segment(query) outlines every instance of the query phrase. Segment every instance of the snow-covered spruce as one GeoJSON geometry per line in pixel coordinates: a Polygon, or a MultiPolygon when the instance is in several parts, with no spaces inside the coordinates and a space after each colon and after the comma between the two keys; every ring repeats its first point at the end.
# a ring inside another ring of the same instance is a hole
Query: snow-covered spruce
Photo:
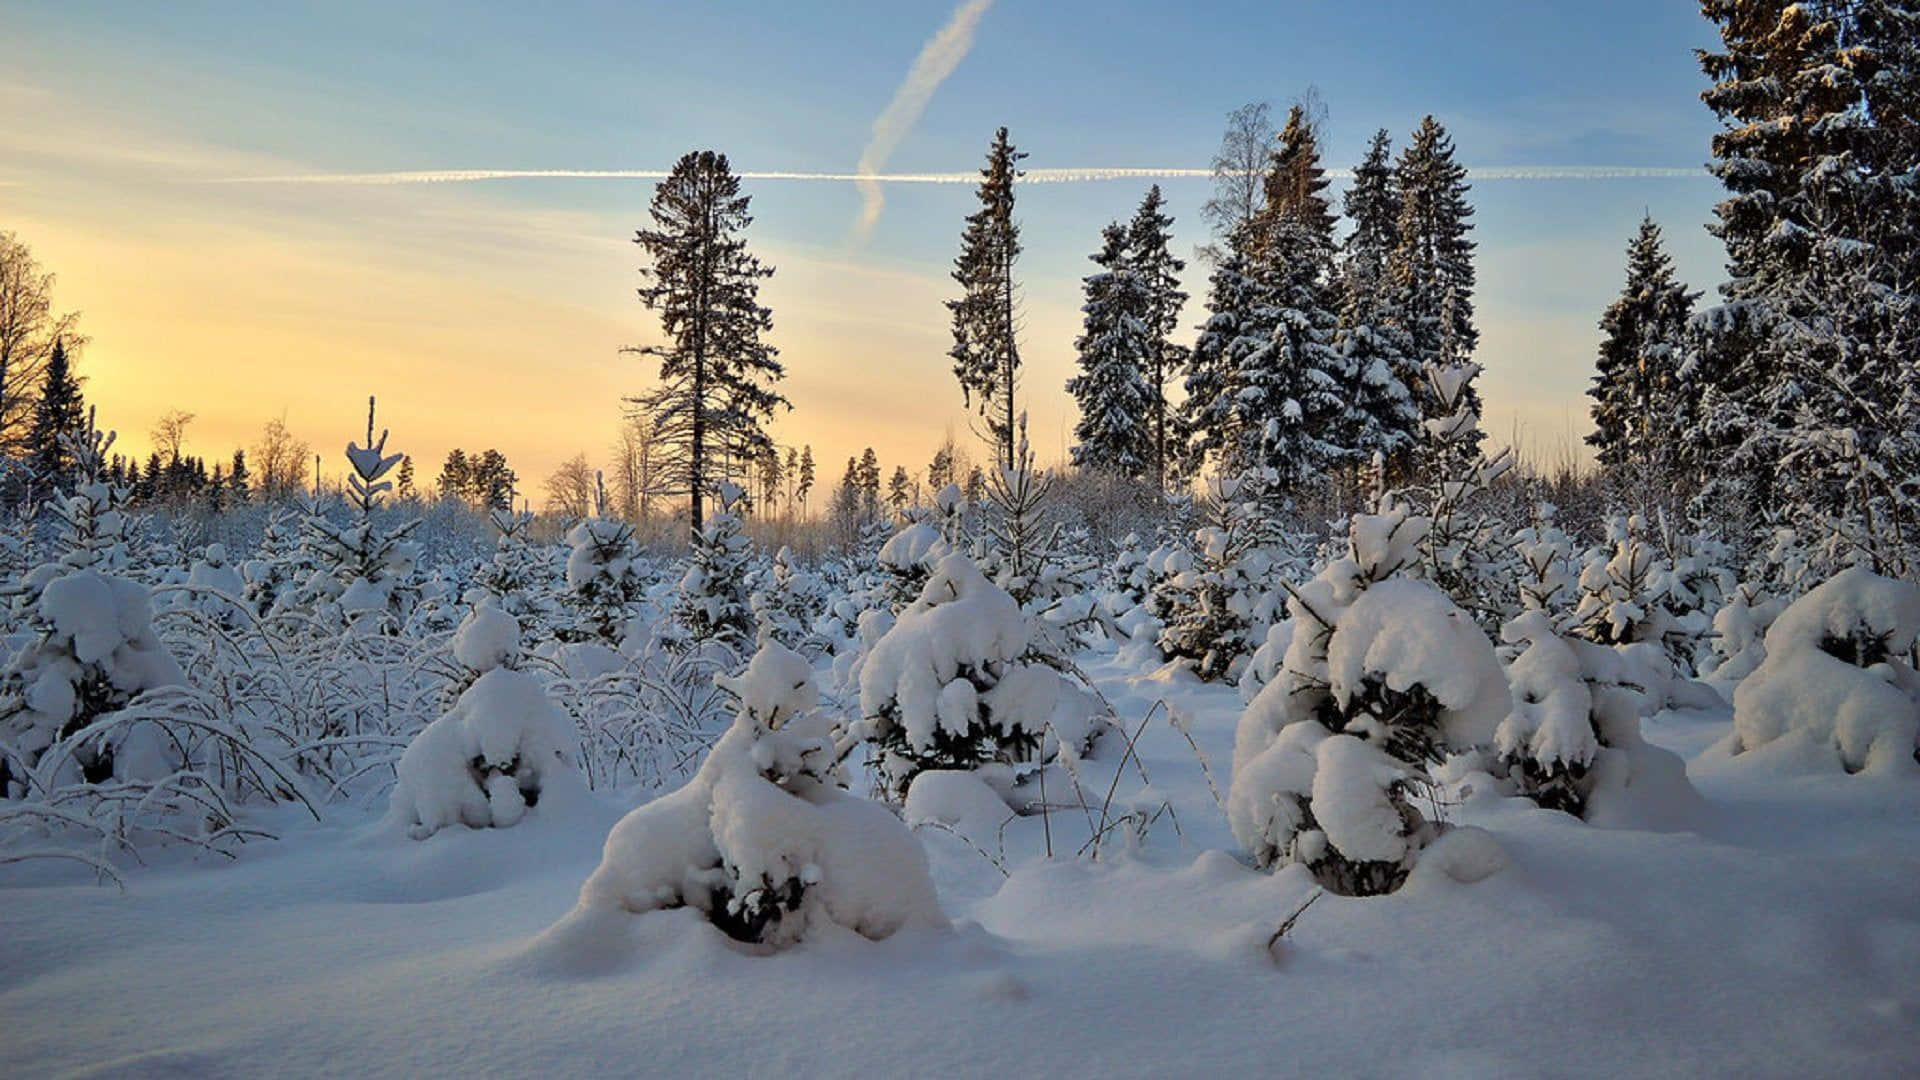
{"type": "MultiPolygon", "coordinates": [[[[573,616],[561,636],[567,641],[596,642],[616,649],[627,636],[643,602],[649,581],[629,524],[618,520],[595,516],[578,522],[566,534],[569,551],[565,570],[566,592],[564,599],[573,616]]],[[[508,550],[508,536],[502,535],[500,557],[517,563],[519,555],[508,550]]]]}
{"type": "Polygon", "coordinates": [[[303,545],[320,569],[308,588],[338,605],[339,612],[351,623],[366,619],[384,631],[396,632],[416,602],[411,586],[419,551],[407,538],[422,522],[416,517],[389,528],[376,519],[375,511],[394,484],[385,478],[403,460],[404,454],[386,454],[387,431],[374,438],[374,400],[370,397],[366,446],[349,442],[345,452],[351,469],[347,479],[351,518],[345,525],[329,519],[319,498],[307,501],[302,523],[303,545]]]}
{"type": "Polygon", "coordinates": [[[485,605],[474,609],[459,627],[452,645],[455,660],[479,675],[448,712],[431,723],[412,740],[400,759],[388,820],[419,840],[452,825],[505,828],[516,824],[534,807],[585,798],[585,787],[577,771],[578,747],[572,724],[547,696],[538,678],[518,669],[521,627],[512,616],[485,605]]]}
{"type": "Polygon", "coordinates": [[[1920,629],[1920,585],[1879,576],[1861,566],[1841,572],[1794,602],[1774,620],[1765,637],[1766,658],[1734,693],[1734,729],[1723,746],[1732,755],[1757,752],[1843,768],[1846,772],[1911,773],[1920,757],[1920,681],[1911,665],[1913,644],[1920,629]]]}
{"type": "Polygon", "coordinates": [[[1236,838],[1261,866],[1305,863],[1326,888],[1345,895],[1373,895],[1392,891],[1404,881],[1422,847],[1438,834],[1439,825],[1420,814],[1415,795],[1431,783],[1426,771],[1449,751],[1486,743],[1508,708],[1508,687],[1486,636],[1447,596],[1426,582],[1392,575],[1412,562],[1426,529],[1426,520],[1397,513],[1354,518],[1349,539],[1351,553],[1294,592],[1288,604],[1294,627],[1284,665],[1247,706],[1239,723],[1227,809],[1236,838]]]}
{"type": "Polygon", "coordinates": [[[942,559],[915,602],[904,610],[891,628],[873,644],[859,672],[862,736],[875,744],[877,764],[886,789],[896,798],[904,795],[914,775],[926,769],[968,769],[984,764],[1026,762],[1039,754],[1060,689],[1059,676],[1041,661],[1027,659],[1035,624],[1007,592],[987,580],[969,559],[956,553],[942,559]]]}
{"type": "Polygon", "coordinates": [[[760,633],[796,650],[815,637],[811,626],[824,607],[822,582],[802,567],[790,548],[784,545],[778,549],[751,596],[750,607],[760,633]]]}
{"type": "MultiPolygon", "coordinates": [[[[19,784],[50,746],[129,704],[140,692],[186,683],[180,664],[154,635],[149,591],[139,583],[84,568],[54,578],[42,587],[31,618],[34,638],[8,661],[0,689],[0,796],[19,796],[19,784]]],[[[156,779],[180,764],[168,760],[165,735],[151,724],[120,725],[106,738],[76,747],[70,759],[73,774],[50,778],[56,784],[128,779],[156,779]]]]}
{"type": "Polygon", "coordinates": [[[1665,655],[1649,644],[1606,646],[1559,634],[1547,613],[1532,609],[1503,627],[1504,640],[1525,648],[1508,669],[1513,709],[1495,732],[1495,749],[1516,790],[1547,808],[1562,810],[1601,825],[1656,826],[1679,824],[1699,799],[1686,780],[1684,763],[1673,753],[1645,742],[1640,733],[1641,715],[1659,710],[1667,696],[1659,689],[1670,676],[1665,655]]]}
{"type": "Polygon", "coordinates": [[[794,943],[827,926],[839,926],[876,940],[906,929],[945,926],[919,840],[884,806],[851,795],[839,786],[839,751],[829,718],[816,708],[816,693],[806,660],[782,645],[765,642],[740,676],[717,681],[737,699],[735,720],[688,784],[629,813],[608,835],[601,864],[583,885],[576,909],[546,935],[550,943],[567,952],[598,951],[630,914],[693,907],[735,940],[776,946],[794,943]]]}
{"type": "Polygon", "coordinates": [[[716,488],[716,507],[694,539],[674,600],[671,618],[674,640],[685,648],[712,642],[728,645],[743,655],[756,639],[756,629],[750,601],[751,543],[742,530],[741,514],[746,494],[739,486],[723,481],[716,488]]]}

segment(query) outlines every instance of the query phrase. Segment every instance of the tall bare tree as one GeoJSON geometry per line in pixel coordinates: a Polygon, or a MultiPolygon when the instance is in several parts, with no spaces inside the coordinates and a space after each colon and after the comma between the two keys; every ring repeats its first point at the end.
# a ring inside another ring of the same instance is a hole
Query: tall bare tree
{"type": "Polygon", "coordinates": [[[308,443],[294,436],[288,428],[284,416],[268,420],[253,450],[253,466],[257,489],[263,501],[270,502],[287,499],[299,494],[305,486],[310,448],[308,443]]]}

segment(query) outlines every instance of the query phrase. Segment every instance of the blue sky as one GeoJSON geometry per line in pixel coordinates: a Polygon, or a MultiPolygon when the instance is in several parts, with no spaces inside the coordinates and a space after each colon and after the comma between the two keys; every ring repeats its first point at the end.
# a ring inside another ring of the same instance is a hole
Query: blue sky
{"type": "MultiPolygon", "coordinates": [[[[94,326],[95,389],[136,433],[171,406],[196,409],[205,441],[239,442],[280,404],[316,443],[331,443],[331,413],[278,377],[227,388],[129,374],[181,362],[147,329],[163,318],[217,367],[273,350],[292,385],[406,381],[395,367],[467,372],[505,397],[479,393],[460,421],[397,387],[396,440],[413,425],[424,458],[454,443],[500,442],[532,478],[577,448],[597,456],[613,425],[618,393],[644,388],[644,372],[614,350],[651,332],[632,295],[637,254],[627,243],[652,190],[646,181],[523,180],[376,189],[210,185],[219,176],[471,168],[661,168],[692,147],[723,149],[741,170],[850,172],[916,53],[954,10],[950,3],[704,4],[113,4],[11,0],[0,12],[0,107],[26,120],[0,142],[0,222],[35,246],[94,326]],[[114,246],[233,287],[231,306],[137,297],[114,246]],[[508,370],[532,349],[542,353],[553,401],[508,370]],[[331,287],[356,324],[336,337],[314,308],[331,287]],[[381,327],[407,342],[363,361],[381,327]],[[370,280],[407,275],[376,290],[355,287],[356,267],[370,280]],[[533,311],[537,332],[502,311],[533,311]],[[196,244],[196,222],[225,239],[196,244]],[[205,400],[160,401],[163,388],[205,400]]],[[[1285,101],[1314,85],[1328,107],[1327,164],[1351,166],[1378,126],[1402,137],[1429,111],[1450,129],[1468,165],[1696,167],[1715,128],[1691,50],[1714,39],[1691,5],[1670,3],[1118,4],[1000,0],[980,20],[972,47],[887,164],[894,172],[974,170],[995,125],[1007,124],[1032,167],[1204,167],[1228,110],[1248,100],[1285,101]]],[[[796,409],[776,433],[836,461],[868,443],[916,468],[947,429],[966,425],[945,361],[944,276],[972,197],[966,186],[889,186],[885,213],[865,244],[851,234],[861,198],[846,182],[756,182],[753,240],[781,270],[769,291],[796,409]]],[[[1720,251],[1703,229],[1718,189],[1705,178],[1481,181],[1475,185],[1489,428],[1501,436],[1517,421],[1535,442],[1585,430],[1581,401],[1601,309],[1618,289],[1625,241],[1644,210],[1663,222],[1683,276],[1700,289],[1719,281],[1720,251]]],[[[1146,180],[1023,187],[1030,403],[1042,456],[1058,451],[1072,416],[1059,385],[1070,367],[1079,280],[1103,222],[1131,212],[1146,180]]],[[[1203,242],[1196,216],[1205,180],[1164,180],[1183,248],[1203,242]]]]}

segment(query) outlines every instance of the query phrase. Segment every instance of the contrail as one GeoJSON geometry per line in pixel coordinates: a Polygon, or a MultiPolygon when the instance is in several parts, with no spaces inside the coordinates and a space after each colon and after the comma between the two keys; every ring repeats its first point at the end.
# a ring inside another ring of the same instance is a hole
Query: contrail
{"type": "Polygon", "coordinates": [[[877,173],[915,125],[938,87],[950,76],[971,49],[976,25],[991,5],[992,0],[965,0],[954,12],[948,21],[923,47],[892,99],[874,122],[871,137],[856,166],[863,206],[855,227],[855,237],[865,240],[884,209],[884,193],[877,173]]]}
{"type": "MultiPolygon", "coordinates": [[[[302,184],[348,186],[375,186],[461,183],[537,179],[597,180],[662,180],[670,174],[664,170],[620,169],[452,169],[345,173],[310,173],[225,177],[211,181],[224,184],[302,184]]],[[[1597,181],[1619,179],[1711,179],[1704,167],[1620,166],[1490,166],[1468,166],[1469,181],[1597,181]]],[[[737,173],[741,179],[757,181],[851,182],[862,186],[892,184],[977,184],[980,178],[977,171],[904,173],[751,171],[737,173]]],[[[1022,182],[1032,184],[1064,184],[1141,179],[1207,179],[1214,174],[1210,169],[1158,167],[1033,168],[1022,172],[1022,182]]],[[[1351,169],[1328,169],[1325,174],[1331,179],[1352,179],[1351,169]]]]}

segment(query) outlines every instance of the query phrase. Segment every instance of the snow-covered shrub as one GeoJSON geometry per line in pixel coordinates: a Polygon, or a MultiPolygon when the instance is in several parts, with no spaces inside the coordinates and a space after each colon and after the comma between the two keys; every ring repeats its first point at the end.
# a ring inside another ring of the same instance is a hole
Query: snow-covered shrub
{"type": "Polygon", "coordinates": [[[1778,741],[1812,759],[1830,760],[1849,773],[1911,771],[1920,752],[1920,684],[1911,665],[1913,644],[1920,629],[1920,585],[1878,576],[1862,566],[1840,572],[1786,608],[1765,633],[1766,658],[1734,693],[1734,729],[1725,747],[1732,754],[1758,751],[1778,741]]]}
{"type": "Polygon", "coordinates": [[[1035,624],[1007,592],[988,580],[967,557],[953,553],[942,560],[916,600],[870,648],[859,673],[863,736],[875,744],[877,764],[885,787],[896,798],[904,794],[914,774],[927,769],[965,769],[991,762],[1024,762],[1038,755],[1060,688],[1058,674],[1029,652],[1035,624]]]}
{"type": "Polygon", "coordinates": [[[1474,623],[1443,593],[1427,582],[1393,575],[1417,560],[1428,522],[1397,509],[1385,515],[1356,516],[1349,531],[1350,557],[1336,561],[1290,595],[1289,608],[1294,624],[1284,664],[1248,705],[1239,723],[1227,809],[1235,836],[1261,866],[1303,862],[1330,891],[1371,896],[1396,889],[1440,824],[1421,815],[1415,797],[1431,788],[1427,770],[1448,752],[1487,742],[1507,709],[1507,686],[1490,643],[1474,623]]]}
{"type": "MultiPolygon", "coordinates": [[[[97,720],[128,705],[141,692],[186,682],[179,664],[154,635],[148,589],[135,582],[84,568],[52,579],[41,589],[31,625],[36,637],[10,660],[0,681],[0,794],[20,794],[17,784],[55,742],[82,731],[97,720]]],[[[150,726],[121,729],[114,737],[76,747],[73,775],[52,778],[59,783],[131,778],[151,779],[171,769],[160,732],[150,726]]]]}
{"type": "Polygon", "coordinates": [[[1666,657],[1647,645],[1606,646],[1560,634],[1546,612],[1533,610],[1516,617],[1502,631],[1507,642],[1525,647],[1507,671],[1512,691],[1512,711],[1495,732],[1495,745],[1501,764],[1519,792],[1547,808],[1562,810],[1600,824],[1627,825],[1666,824],[1698,800],[1685,778],[1685,764],[1671,752],[1644,742],[1640,732],[1640,717],[1664,704],[1663,680],[1670,677],[1666,657]]]}
{"type": "Polygon", "coordinates": [[[735,940],[774,946],[793,943],[832,924],[878,940],[904,929],[944,926],[923,850],[915,837],[886,807],[852,796],[837,783],[841,753],[828,718],[818,709],[808,662],[782,645],[765,643],[739,677],[721,680],[738,701],[733,723],[688,784],[629,813],[608,835],[601,863],[583,886],[577,907],[548,936],[579,949],[593,949],[606,923],[662,909],[693,907],[735,940]]]}
{"type": "Polygon", "coordinates": [[[1277,613],[1277,581],[1295,565],[1283,555],[1277,532],[1260,499],[1230,481],[1216,481],[1205,504],[1205,524],[1194,533],[1190,553],[1176,550],[1161,563],[1165,575],[1155,587],[1154,608],[1162,623],[1157,644],[1168,658],[1189,661],[1200,678],[1212,680],[1236,677],[1244,661],[1262,642],[1277,613]]]}
{"type": "Polygon", "coordinates": [[[240,569],[244,584],[243,596],[255,614],[264,617],[277,611],[286,610],[300,582],[307,580],[315,571],[300,540],[299,521],[291,509],[282,505],[268,507],[264,531],[256,556],[242,563],[240,569]]]}
{"type": "Polygon", "coordinates": [[[1701,673],[1716,683],[1729,687],[1748,676],[1759,667],[1765,656],[1765,635],[1772,624],[1788,605],[1784,598],[1769,595],[1758,587],[1743,584],[1735,588],[1714,617],[1711,643],[1715,658],[1701,673]]]}
{"type": "Polygon", "coordinates": [[[541,802],[577,797],[583,790],[575,764],[579,751],[572,724],[548,697],[538,678],[518,669],[521,630],[515,618],[493,607],[476,607],[457,631],[452,645],[455,660],[478,675],[449,711],[420,731],[400,758],[389,817],[419,840],[453,824],[476,828],[513,826],[541,802]]]}
{"type": "Polygon", "coordinates": [[[750,602],[752,553],[751,542],[743,532],[740,515],[745,497],[744,489],[724,481],[716,489],[716,506],[694,539],[670,614],[677,640],[688,648],[710,642],[722,644],[744,654],[756,639],[756,628],[750,602]]]}

